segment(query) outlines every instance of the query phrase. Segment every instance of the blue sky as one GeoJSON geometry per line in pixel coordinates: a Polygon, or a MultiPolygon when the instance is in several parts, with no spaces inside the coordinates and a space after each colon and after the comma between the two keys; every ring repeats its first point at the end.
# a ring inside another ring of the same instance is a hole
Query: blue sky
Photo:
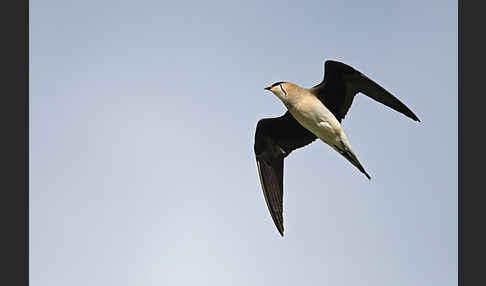
{"type": "Polygon", "coordinates": [[[457,2],[447,1],[188,1],[45,1],[30,1],[30,281],[32,285],[442,285],[457,285],[457,2]],[[342,124],[357,156],[372,178],[369,182],[358,170],[320,141],[298,150],[286,159],[284,182],[284,210],[285,238],[280,237],[267,210],[258,177],[253,151],[255,125],[260,118],[281,116],[286,110],[278,99],[262,88],[276,81],[291,81],[307,88],[322,81],[324,62],[328,59],[340,60],[354,67],[384,86],[413,110],[423,122],[417,123],[362,95],[358,95],[342,124]]]}

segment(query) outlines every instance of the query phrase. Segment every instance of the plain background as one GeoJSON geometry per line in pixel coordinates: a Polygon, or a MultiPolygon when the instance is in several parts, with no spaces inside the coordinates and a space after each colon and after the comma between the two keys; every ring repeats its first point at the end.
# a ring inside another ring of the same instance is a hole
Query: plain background
{"type": "Polygon", "coordinates": [[[453,285],[457,282],[457,1],[211,1],[44,1],[30,1],[30,285],[453,285]],[[308,88],[322,81],[324,61],[328,58],[345,62],[377,81],[411,108],[423,122],[418,123],[360,94],[342,123],[355,152],[373,180],[369,180],[327,145],[317,142],[296,151],[286,159],[284,182],[284,238],[280,237],[267,210],[259,181],[253,151],[254,129],[259,118],[281,116],[286,110],[278,99],[262,88],[276,81],[291,81],[308,88]]]}

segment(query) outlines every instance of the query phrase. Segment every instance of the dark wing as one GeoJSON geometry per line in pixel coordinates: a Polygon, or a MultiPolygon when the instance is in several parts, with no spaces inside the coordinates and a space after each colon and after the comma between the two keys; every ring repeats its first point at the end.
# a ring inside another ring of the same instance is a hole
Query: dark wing
{"type": "Polygon", "coordinates": [[[378,84],[357,70],[343,63],[335,61],[326,61],[325,66],[324,79],[320,84],[315,86],[311,90],[336,117],[340,122],[344,118],[348,111],[356,94],[360,92],[389,107],[407,116],[416,121],[420,121],[418,117],[406,106],[398,99],[378,84]]]}
{"type": "Polygon", "coordinates": [[[293,150],[304,146],[314,141],[317,137],[298,123],[288,111],[283,116],[275,118],[268,118],[259,120],[256,128],[254,149],[260,180],[266,203],[275,224],[280,234],[283,236],[284,227],[283,226],[283,176],[284,158],[290,154],[293,150]]]}

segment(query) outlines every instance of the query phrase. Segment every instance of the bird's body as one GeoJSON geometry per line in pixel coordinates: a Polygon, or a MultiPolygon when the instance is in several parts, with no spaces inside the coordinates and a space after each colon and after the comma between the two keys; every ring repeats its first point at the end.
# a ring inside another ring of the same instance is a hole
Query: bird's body
{"type": "MultiPolygon", "coordinates": [[[[304,127],[333,149],[344,156],[348,160],[360,170],[362,167],[352,149],[345,133],[340,123],[336,118],[317,97],[308,91],[301,95],[299,99],[292,104],[286,104],[288,110],[297,121],[304,127]],[[346,157],[346,150],[350,153],[351,158],[346,157]]],[[[364,172],[367,177],[370,178],[368,174],[364,172]]]]}
{"type": "Polygon", "coordinates": [[[324,104],[317,99],[314,95],[307,91],[306,91],[293,102],[285,104],[288,110],[292,115],[300,124],[313,133],[327,144],[330,144],[338,138],[342,132],[342,129],[340,124],[332,113],[326,108],[324,104]]]}
{"type": "Polygon", "coordinates": [[[283,235],[282,199],[283,195],[283,161],[292,151],[311,143],[318,138],[339,153],[355,166],[370,180],[370,176],[364,169],[352,149],[340,122],[345,116],[356,94],[361,92],[419,122],[415,114],[396,98],[383,88],[355,69],[342,63],[334,61],[326,61],[324,80],[319,84],[311,88],[304,88],[289,82],[278,82],[267,88],[283,102],[288,111],[282,117],[261,119],[257,125],[254,147],[261,184],[267,205],[274,221],[281,235],[283,235]]]}

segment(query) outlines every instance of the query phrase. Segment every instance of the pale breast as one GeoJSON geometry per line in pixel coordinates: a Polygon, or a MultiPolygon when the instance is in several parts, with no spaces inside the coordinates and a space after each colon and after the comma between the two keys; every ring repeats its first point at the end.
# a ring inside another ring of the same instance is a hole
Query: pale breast
{"type": "Polygon", "coordinates": [[[326,140],[336,137],[336,136],[341,128],[339,123],[333,114],[315,97],[310,95],[301,97],[298,101],[288,106],[288,110],[300,124],[320,138],[326,140]]]}

